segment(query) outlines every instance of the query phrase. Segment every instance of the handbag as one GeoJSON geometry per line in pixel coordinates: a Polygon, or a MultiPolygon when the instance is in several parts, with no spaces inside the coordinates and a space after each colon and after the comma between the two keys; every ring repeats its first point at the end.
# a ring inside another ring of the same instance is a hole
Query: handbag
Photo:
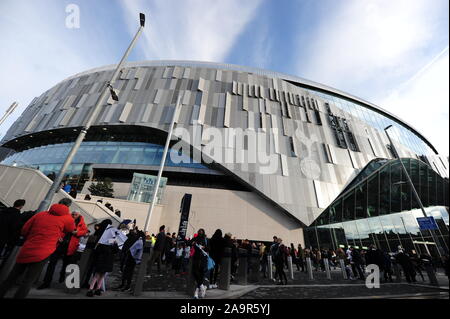
{"type": "Polygon", "coordinates": [[[213,259],[208,255],[207,256],[208,260],[207,261],[207,270],[209,271],[213,269],[214,269],[215,265],[215,263],[213,259]]]}
{"type": "Polygon", "coordinates": [[[208,253],[207,253],[201,248],[196,243],[197,248],[200,249],[200,250],[204,256],[205,257],[207,258],[207,270],[209,271],[215,268],[215,264],[214,260],[210,257],[208,253]]]}

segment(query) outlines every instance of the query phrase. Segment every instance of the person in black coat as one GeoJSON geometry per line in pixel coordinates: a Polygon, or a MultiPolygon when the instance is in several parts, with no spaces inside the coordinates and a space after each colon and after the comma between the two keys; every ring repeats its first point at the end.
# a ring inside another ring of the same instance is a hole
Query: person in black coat
{"type": "Polygon", "coordinates": [[[233,242],[231,233],[226,233],[224,237],[224,248],[230,248],[231,250],[231,277],[230,281],[232,282],[236,273],[237,269],[238,251],[236,246],[233,242]]]}
{"type": "Polygon", "coordinates": [[[123,273],[123,271],[128,253],[128,251],[133,244],[138,240],[139,236],[138,232],[136,229],[132,229],[127,235],[127,239],[124,244],[120,253],[120,269],[123,273]]]}
{"type": "Polygon", "coordinates": [[[278,237],[277,241],[277,245],[275,249],[274,247],[274,251],[273,260],[275,264],[276,272],[278,274],[279,280],[280,280],[278,284],[283,285],[283,278],[285,286],[287,283],[287,277],[284,271],[284,264],[287,257],[286,248],[282,243],[282,239],[278,237]]]}
{"type": "Polygon", "coordinates": [[[21,226],[21,217],[20,210],[25,206],[26,200],[20,199],[15,201],[12,207],[6,208],[0,212],[0,256],[5,256],[5,260],[9,255],[9,254],[18,238],[19,238],[21,226]]]}
{"type": "Polygon", "coordinates": [[[224,254],[225,244],[225,239],[223,238],[221,229],[217,229],[213,235],[210,240],[210,257],[214,260],[215,264],[214,270],[210,273],[210,283],[213,289],[217,287],[217,280],[222,260],[224,254]]]}
{"type": "Polygon", "coordinates": [[[416,273],[414,269],[414,266],[409,256],[401,249],[400,249],[395,257],[396,261],[401,265],[408,283],[415,282],[416,282],[416,273]]]}
{"type": "Polygon", "coordinates": [[[383,253],[374,245],[370,245],[368,250],[366,254],[366,263],[367,265],[374,264],[378,266],[381,272],[384,268],[384,260],[383,253]]]}
{"type": "Polygon", "coordinates": [[[166,242],[165,225],[162,225],[159,230],[159,232],[157,236],[156,235],[156,240],[155,244],[153,248],[153,252],[148,264],[147,269],[147,274],[150,274],[152,270],[152,267],[155,261],[157,262],[157,266],[158,274],[161,270],[161,259],[163,252],[164,254],[165,248],[167,243],[166,242]]]}
{"type": "Polygon", "coordinates": [[[358,276],[360,280],[365,280],[364,274],[362,270],[362,264],[363,260],[362,260],[360,252],[356,249],[352,247],[351,249],[351,253],[352,261],[351,259],[353,274],[354,272],[355,277],[358,276]]]}

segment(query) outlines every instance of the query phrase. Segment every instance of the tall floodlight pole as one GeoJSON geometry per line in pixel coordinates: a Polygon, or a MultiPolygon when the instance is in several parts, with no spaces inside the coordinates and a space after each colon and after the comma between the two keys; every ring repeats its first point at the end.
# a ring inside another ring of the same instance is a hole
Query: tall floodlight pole
{"type": "Polygon", "coordinates": [[[0,125],[3,124],[3,123],[14,111],[18,105],[18,103],[17,102],[13,102],[10,107],[6,110],[4,115],[0,118],[0,125]]]}
{"type": "Polygon", "coordinates": [[[86,123],[80,132],[57,176],[54,181],[44,199],[40,204],[38,211],[46,210],[49,206],[56,192],[58,192],[60,184],[68,167],[71,163],[74,156],[77,152],[89,129],[96,118],[108,94],[109,93],[114,100],[118,101],[118,98],[112,86],[116,80],[125,61],[135,44],[143,29],[145,24],[145,15],[140,12],[140,26],[137,32],[122,58],[116,68],[109,82],[106,83],[102,93],[98,99],[96,104],[90,114],[86,123]]]}
{"type": "MultiPolygon", "coordinates": [[[[388,125],[384,130],[388,138],[390,144],[393,150],[394,156],[399,159],[398,160],[401,165],[401,166],[409,184],[413,192],[414,196],[416,200],[419,204],[421,208],[422,213],[424,217],[428,218],[427,213],[426,215],[425,209],[421,200],[411,179],[408,172],[401,159],[396,149],[388,132],[388,129],[392,127],[392,125],[388,125]]],[[[436,245],[437,250],[440,257],[442,257],[441,253],[439,248],[440,246],[432,230],[430,230],[430,233],[436,245]]],[[[428,247],[426,247],[426,248],[428,252],[428,247]]]]}
{"type": "Polygon", "coordinates": [[[172,118],[165,145],[162,158],[160,164],[156,182],[154,189],[153,194],[148,213],[146,219],[144,229],[145,232],[148,232],[151,217],[156,201],[157,195],[159,188],[161,178],[165,163],[174,126],[177,121],[178,115],[180,111],[181,99],[181,93],[178,97],[172,118]]]}

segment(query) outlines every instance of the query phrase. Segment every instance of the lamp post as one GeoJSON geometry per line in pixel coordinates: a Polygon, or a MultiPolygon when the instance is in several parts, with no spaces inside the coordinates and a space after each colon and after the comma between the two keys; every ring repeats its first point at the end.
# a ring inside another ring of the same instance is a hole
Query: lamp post
{"type": "Polygon", "coordinates": [[[0,125],[3,124],[3,123],[14,111],[18,105],[18,103],[17,102],[13,102],[10,107],[6,110],[4,115],[0,118],[0,125]]]}
{"type": "Polygon", "coordinates": [[[174,125],[177,121],[178,115],[180,111],[181,99],[181,94],[179,94],[173,114],[166,141],[158,173],[156,182],[155,187],[149,209],[146,219],[144,228],[144,232],[147,232],[150,224],[150,221],[154,207],[156,203],[157,194],[159,189],[159,185],[164,167],[167,154],[172,134],[174,125]]]}
{"type": "MultiPolygon", "coordinates": [[[[393,154],[398,160],[406,177],[409,184],[416,200],[418,202],[424,217],[428,217],[425,211],[425,209],[421,200],[411,179],[408,172],[399,155],[396,149],[388,132],[388,129],[392,127],[392,125],[388,125],[384,130],[388,138],[390,144],[392,148],[394,154],[393,154]]],[[[434,235],[433,231],[429,230],[432,237],[435,243],[439,255],[442,259],[442,256],[439,248],[440,246],[437,240],[434,235]]],[[[427,250],[428,252],[428,246],[427,248],[426,246],[427,250]]]]}
{"type": "Polygon", "coordinates": [[[89,116],[86,123],[81,130],[58,174],[46,195],[44,199],[39,206],[38,211],[46,210],[49,206],[55,194],[59,190],[59,186],[68,167],[71,163],[74,156],[77,152],[89,129],[96,118],[108,94],[109,93],[113,99],[117,101],[118,97],[114,91],[112,86],[116,80],[125,61],[135,44],[143,29],[145,24],[145,15],[140,12],[140,26],[137,32],[116,68],[109,82],[106,83],[102,93],[98,99],[97,102],[89,116]]]}

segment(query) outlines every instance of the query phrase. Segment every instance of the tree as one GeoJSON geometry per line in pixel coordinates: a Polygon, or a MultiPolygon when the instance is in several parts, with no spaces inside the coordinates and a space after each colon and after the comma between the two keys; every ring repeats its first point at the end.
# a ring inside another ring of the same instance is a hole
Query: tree
{"type": "Polygon", "coordinates": [[[104,179],[106,180],[91,184],[88,189],[90,191],[91,195],[104,197],[108,197],[113,198],[113,194],[114,192],[113,188],[113,184],[110,178],[106,178],[104,179]]]}

